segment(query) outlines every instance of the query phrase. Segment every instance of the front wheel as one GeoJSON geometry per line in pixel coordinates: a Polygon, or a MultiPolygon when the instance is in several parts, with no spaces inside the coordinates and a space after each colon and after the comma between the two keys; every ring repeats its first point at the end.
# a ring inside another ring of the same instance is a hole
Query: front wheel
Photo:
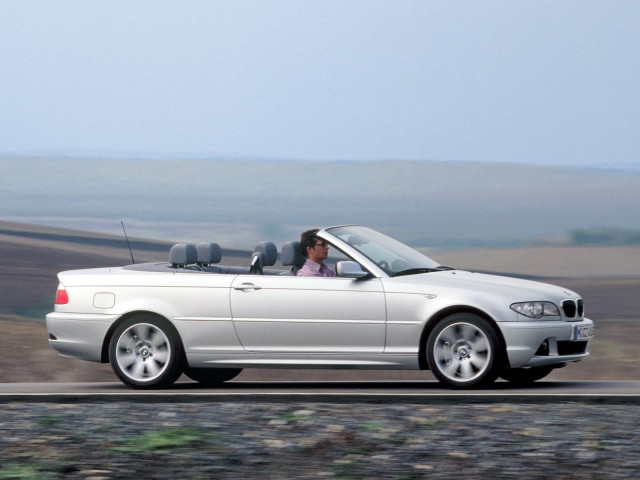
{"type": "Polygon", "coordinates": [[[499,339],[492,325],[486,320],[476,315],[467,313],[460,313],[449,316],[436,325],[427,340],[427,361],[432,372],[440,382],[454,388],[467,388],[485,385],[492,382],[497,378],[499,369],[499,339]]]}
{"type": "Polygon", "coordinates": [[[157,388],[169,386],[176,381],[182,372],[182,348],[177,334],[169,322],[161,318],[149,315],[139,315],[129,319],[117,328],[110,342],[109,349],[109,357],[112,368],[121,381],[127,385],[136,388],[157,388]]]}

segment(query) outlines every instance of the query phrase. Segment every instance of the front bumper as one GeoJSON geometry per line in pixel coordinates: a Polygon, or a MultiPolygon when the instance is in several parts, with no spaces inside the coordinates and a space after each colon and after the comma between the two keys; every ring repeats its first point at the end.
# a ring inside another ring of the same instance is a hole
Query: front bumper
{"type": "Polygon", "coordinates": [[[49,335],[49,343],[52,348],[58,351],[61,356],[96,362],[102,362],[102,349],[105,337],[111,325],[121,315],[78,314],[53,312],[46,315],[46,324],[49,335]]]}
{"type": "Polygon", "coordinates": [[[507,346],[507,354],[510,368],[516,368],[555,365],[560,366],[569,362],[577,362],[588,356],[587,348],[588,340],[574,341],[572,337],[574,326],[593,326],[593,322],[586,318],[581,321],[574,322],[556,321],[504,322],[499,325],[507,346]]]}

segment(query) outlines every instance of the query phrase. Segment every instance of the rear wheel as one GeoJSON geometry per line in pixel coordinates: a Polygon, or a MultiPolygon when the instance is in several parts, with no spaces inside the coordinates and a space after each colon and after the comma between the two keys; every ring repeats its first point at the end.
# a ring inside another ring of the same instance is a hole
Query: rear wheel
{"type": "Polygon", "coordinates": [[[218,385],[234,378],[242,372],[242,368],[195,368],[187,367],[183,370],[186,375],[193,380],[207,386],[213,386],[218,385]]]}
{"type": "Polygon", "coordinates": [[[476,315],[468,313],[460,313],[448,316],[435,326],[427,341],[427,361],[432,372],[440,382],[454,388],[467,388],[485,385],[492,382],[497,378],[499,369],[499,339],[492,325],[486,320],[476,315]]]}
{"type": "Polygon", "coordinates": [[[110,342],[109,351],[109,357],[112,368],[121,381],[127,385],[136,388],[158,388],[170,385],[176,381],[182,372],[182,348],[177,334],[169,322],[161,318],[150,315],[138,315],[129,319],[117,328],[110,342]]]}
{"type": "Polygon", "coordinates": [[[550,374],[554,370],[554,366],[543,366],[539,367],[507,369],[500,375],[504,380],[517,385],[527,385],[543,378],[550,374]]]}

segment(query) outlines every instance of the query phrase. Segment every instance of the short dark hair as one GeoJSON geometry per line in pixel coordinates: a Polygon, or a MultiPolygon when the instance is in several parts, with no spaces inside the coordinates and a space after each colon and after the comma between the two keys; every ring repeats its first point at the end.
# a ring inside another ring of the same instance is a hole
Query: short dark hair
{"type": "Polygon", "coordinates": [[[301,253],[304,257],[308,257],[307,251],[307,247],[312,248],[315,246],[317,238],[316,235],[319,229],[311,229],[306,231],[301,234],[300,245],[300,249],[301,253]]]}

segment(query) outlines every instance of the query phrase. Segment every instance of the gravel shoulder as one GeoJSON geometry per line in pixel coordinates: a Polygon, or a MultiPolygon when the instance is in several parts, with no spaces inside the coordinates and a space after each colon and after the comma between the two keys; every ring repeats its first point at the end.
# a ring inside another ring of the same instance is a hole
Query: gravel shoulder
{"type": "Polygon", "coordinates": [[[485,405],[376,405],[360,403],[346,405],[319,403],[288,404],[266,403],[130,404],[117,402],[92,404],[9,404],[0,409],[0,478],[59,479],[110,479],[301,478],[348,478],[444,479],[464,473],[465,478],[515,478],[622,479],[637,478],[640,471],[640,448],[637,441],[640,407],[634,405],[561,404],[527,405],[509,403],[485,405]]]}

